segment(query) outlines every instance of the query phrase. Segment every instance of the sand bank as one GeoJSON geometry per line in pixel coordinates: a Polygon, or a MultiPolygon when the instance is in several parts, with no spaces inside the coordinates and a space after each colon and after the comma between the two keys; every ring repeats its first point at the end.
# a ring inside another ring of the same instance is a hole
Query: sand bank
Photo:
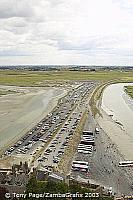
{"type": "Polygon", "coordinates": [[[97,121],[101,128],[105,131],[112,141],[112,143],[116,144],[117,147],[120,152],[124,157],[127,160],[133,160],[133,142],[128,134],[124,133],[126,132],[120,128],[120,126],[113,121],[110,116],[108,116],[101,108],[100,111],[102,115],[102,117],[98,117],[97,120],[97,121]]]}
{"type": "MultiPolygon", "coordinates": [[[[105,131],[112,141],[112,142],[116,144],[117,147],[120,152],[124,157],[127,160],[133,160],[133,135],[131,131],[131,125],[130,127],[129,125],[130,129],[126,129],[126,125],[121,124],[121,122],[125,122],[123,119],[123,121],[121,120],[119,121],[119,117],[117,121],[115,117],[113,116],[116,114],[114,109],[113,112],[107,108],[103,109],[104,108],[102,105],[102,99],[101,99],[98,104],[98,107],[102,116],[103,117],[99,116],[96,118],[98,123],[103,130],[105,131]]],[[[126,121],[126,116],[124,116],[124,112],[126,115],[126,108],[129,109],[126,101],[124,101],[125,107],[123,105],[123,108],[122,113],[124,110],[123,117],[126,121]]],[[[112,101],[117,101],[119,102],[115,102],[119,105],[120,104],[119,99],[117,99],[113,98],[112,101]]],[[[128,124],[128,120],[133,120],[131,118],[127,116],[127,126],[128,124]]],[[[122,98],[125,98],[125,95],[124,97],[122,92],[122,98]]],[[[122,119],[122,115],[121,117],[120,119],[122,119]]],[[[117,107],[115,108],[116,110],[117,108],[117,107]]],[[[122,107],[121,108],[122,110],[122,107]]],[[[130,111],[131,113],[131,110],[130,111]]]]}

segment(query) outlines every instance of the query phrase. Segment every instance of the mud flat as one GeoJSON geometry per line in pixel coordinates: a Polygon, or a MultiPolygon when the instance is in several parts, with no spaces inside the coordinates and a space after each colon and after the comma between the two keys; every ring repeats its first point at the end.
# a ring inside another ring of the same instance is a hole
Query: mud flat
{"type": "Polygon", "coordinates": [[[97,121],[102,129],[106,132],[112,141],[112,142],[116,144],[119,150],[123,156],[125,160],[133,160],[133,125],[132,121],[133,117],[133,101],[124,91],[124,86],[129,85],[133,85],[133,83],[129,84],[123,83],[119,83],[121,84],[114,84],[109,86],[104,90],[102,98],[100,102],[99,103],[99,109],[102,115],[102,118],[101,116],[97,117],[97,121]]]}
{"type": "Polygon", "coordinates": [[[5,148],[10,144],[15,141],[23,135],[38,122],[48,114],[57,104],[59,99],[65,95],[67,94],[67,89],[55,88],[45,88],[35,87],[37,88],[30,87],[26,87],[6,86],[0,86],[0,89],[11,90],[15,91],[15,93],[6,95],[0,97],[0,150],[4,149],[5,148]]]}

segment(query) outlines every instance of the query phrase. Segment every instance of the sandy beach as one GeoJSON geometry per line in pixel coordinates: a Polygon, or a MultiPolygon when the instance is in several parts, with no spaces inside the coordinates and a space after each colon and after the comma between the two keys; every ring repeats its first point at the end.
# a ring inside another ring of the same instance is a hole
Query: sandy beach
{"type": "Polygon", "coordinates": [[[59,99],[64,96],[67,92],[68,91],[60,88],[45,88],[41,87],[35,88],[31,87],[27,87],[5,86],[0,86],[0,88],[9,89],[17,92],[19,93],[15,93],[6,95],[0,97],[0,149],[6,148],[7,146],[19,138],[23,135],[38,122],[50,112],[51,112],[53,108],[57,105],[59,99]]]}
{"type": "MultiPolygon", "coordinates": [[[[110,138],[112,141],[117,147],[119,151],[123,156],[125,160],[133,160],[133,135],[127,131],[123,125],[116,122],[112,116],[109,115],[112,113],[107,112],[107,110],[102,108],[102,96],[101,99],[98,104],[98,109],[99,109],[102,116],[97,116],[96,119],[99,125],[106,133],[110,138]]],[[[131,120],[130,118],[126,120],[131,120]]]]}
{"type": "Polygon", "coordinates": [[[125,133],[125,131],[120,128],[118,124],[117,124],[112,120],[110,116],[108,116],[101,108],[100,111],[102,115],[102,117],[98,117],[97,120],[97,121],[101,128],[105,131],[112,141],[112,143],[116,144],[117,147],[121,154],[124,156],[125,160],[133,160],[133,142],[129,136],[129,135],[125,133]]]}

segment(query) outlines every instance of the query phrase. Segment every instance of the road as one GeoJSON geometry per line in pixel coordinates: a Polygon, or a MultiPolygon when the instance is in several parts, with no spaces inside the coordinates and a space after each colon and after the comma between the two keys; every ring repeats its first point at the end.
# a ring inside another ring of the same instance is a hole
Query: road
{"type": "MultiPolygon", "coordinates": [[[[13,156],[20,157],[22,156],[23,158],[30,157],[31,161],[41,149],[46,149],[46,148],[48,144],[53,138],[53,137],[63,125],[78,104],[82,102],[82,98],[95,86],[95,82],[81,82],[77,84],[77,88],[72,88],[65,97],[61,99],[57,106],[47,117],[43,119],[34,127],[30,130],[18,141],[4,153],[4,156],[13,156]]],[[[72,120],[72,124],[70,124],[70,128],[74,122],[75,123],[76,122],[72,120]]]]}
{"type": "MultiPolygon", "coordinates": [[[[11,147],[6,151],[4,156],[19,156],[23,158],[27,156],[33,160],[32,167],[39,167],[40,165],[46,168],[52,167],[55,168],[59,165],[58,164],[64,153],[69,141],[72,137],[77,126],[83,114],[87,110],[89,110],[87,120],[85,125],[84,130],[91,130],[94,132],[96,126],[98,126],[92,114],[88,105],[88,93],[90,95],[96,84],[95,82],[80,82],[77,88],[74,88],[68,92],[68,93],[65,97],[61,99],[57,106],[47,117],[43,119],[24,136],[11,147]]],[[[74,160],[80,160],[89,162],[89,173],[73,171],[71,173],[72,176],[76,177],[80,176],[86,178],[93,180],[102,185],[108,188],[111,187],[114,192],[118,195],[123,195],[121,194],[129,195],[133,194],[131,186],[133,182],[133,170],[130,168],[122,168],[118,166],[119,161],[123,160],[122,156],[119,152],[116,146],[112,143],[110,139],[104,131],[99,127],[101,133],[97,134],[94,134],[95,138],[95,147],[93,153],[88,155],[81,153],[76,152],[75,155],[74,160]]]]}
{"type": "Polygon", "coordinates": [[[61,127],[58,131],[56,135],[52,139],[47,147],[43,152],[39,158],[34,164],[34,168],[35,167],[39,164],[37,163],[41,163],[41,165],[45,167],[52,166],[55,168],[57,167],[58,163],[60,160],[65,151],[66,148],[69,141],[72,137],[75,130],[83,114],[86,110],[86,108],[84,105],[84,99],[90,90],[91,89],[90,85],[87,84],[82,87],[82,93],[79,93],[79,90],[78,93],[78,99],[76,103],[75,101],[74,108],[69,115],[69,116],[64,122],[61,127]]]}

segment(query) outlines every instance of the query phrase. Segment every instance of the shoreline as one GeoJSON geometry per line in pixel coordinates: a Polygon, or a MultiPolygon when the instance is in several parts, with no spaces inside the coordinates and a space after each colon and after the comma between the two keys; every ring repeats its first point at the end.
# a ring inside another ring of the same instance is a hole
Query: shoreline
{"type": "Polygon", "coordinates": [[[122,156],[125,160],[133,160],[133,142],[129,136],[124,129],[123,125],[117,120],[112,118],[114,117],[109,113],[104,110],[103,111],[102,104],[103,92],[98,102],[97,103],[97,107],[99,111],[101,114],[101,116],[99,115],[96,116],[96,120],[99,125],[104,131],[111,140],[116,146],[117,149],[122,156]]]}
{"type": "Polygon", "coordinates": [[[127,95],[133,100],[133,86],[124,86],[124,90],[127,95]]]}
{"type": "MultiPolygon", "coordinates": [[[[0,153],[1,153],[7,148],[20,138],[33,127],[42,119],[56,107],[60,98],[61,98],[67,94],[67,89],[56,88],[52,88],[50,92],[49,90],[51,89],[44,88],[41,90],[36,92],[36,95],[33,91],[29,91],[29,92],[25,94],[21,94],[19,93],[14,96],[11,97],[7,95],[6,98],[7,100],[10,99],[10,101],[16,99],[14,98],[18,98],[16,102],[18,103],[17,107],[12,111],[11,109],[10,113],[6,113],[5,116],[1,114],[0,117],[1,117],[3,121],[1,121],[1,131],[0,137],[3,142],[2,144],[1,142],[0,153]],[[19,108],[19,104],[24,106],[24,108],[19,108]],[[27,106],[28,108],[30,104],[31,107],[30,110],[27,110],[27,106]],[[14,135],[12,129],[18,134],[14,135]],[[35,111],[33,108],[35,104],[36,106],[35,111]],[[6,120],[6,119],[9,120],[9,125],[6,120]],[[22,102],[18,100],[20,100],[20,98],[22,98],[22,102]],[[7,137],[3,136],[7,133],[7,137]],[[5,132],[5,134],[3,134],[3,129],[5,132]],[[11,118],[12,114],[14,116],[11,118]],[[10,134],[10,130],[12,131],[10,134]]],[[[2,101],[3,103],[1,106],[4,104],[5,96],[4,95],[1,99],[1,103],[2,101]]]]}

